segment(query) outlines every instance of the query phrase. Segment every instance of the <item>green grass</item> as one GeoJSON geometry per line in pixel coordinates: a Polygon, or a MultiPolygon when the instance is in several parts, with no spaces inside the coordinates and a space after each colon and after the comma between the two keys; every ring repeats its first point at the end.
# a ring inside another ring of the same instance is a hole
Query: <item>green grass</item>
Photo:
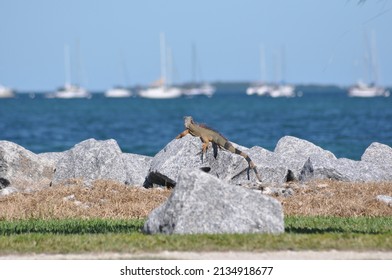
{"type": "Polygon", "coordinates": [[[12,221],[0,221],[0,254],[21,253],[76,253],[99,252],[125,252],[129,253],[142,252],[155,252],[164,250],[187,251],[259,251],[282,250],[373,250],[392,251],[392,217],[370,218],[366,217],[350,218],[322,217],[286,217],[285,222],[285,233],[277,235],[261,234],[207,234],[185,235],[144,235],[141,231],[144,220],[107,220],[103,219],[85,220],[81,219],[61,220],[34,220],[12,221]]]}
{"type": "Polygon", "coordinates": [[[88,234],[111,233],[131,233],[140,231],[144,224],[144,220],[139,219],[129,220],[105,219],[70,219],[36,220],[32,220],[1,221],[0,222],[0,235],[8,235],[32,233],[51,234],[88,234]]]}

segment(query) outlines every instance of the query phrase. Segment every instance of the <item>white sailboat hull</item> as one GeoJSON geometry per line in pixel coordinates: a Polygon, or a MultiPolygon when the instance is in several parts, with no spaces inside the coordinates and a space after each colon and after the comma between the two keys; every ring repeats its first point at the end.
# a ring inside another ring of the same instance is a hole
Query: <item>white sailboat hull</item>
{"type": "Polygon", "coordinates": [[[282,86],[277,86],[272,89],[269,91],[269,95],[274,98],[281,97],[295,97],[295,89],[293,86],[287,85],[280,85],[282,86]]]}
{"type": "Polygon", "coordinates": [[[361,85],[354,86],[349,89],[348,95],[351,97],[362,97],[366,98],[373,97],[377,97],[381,96],[383,97],[387,97],[390,95],[389,91],[388,91],[381,87],[371,86],[361,84],[361,85]]]}
{"type": "Polygon", "coordinates": [[[256,94],[260,96],[262,96],[267,95],[270,90],[270,87],[266,85],[260,85],[258,86],[251,86],[247,88],[246,93],[248,95],[252,95],[256,94]]]}
{"type": "Polygon", "coordinates": [[[112,88],[114,89],[109,89],[109,90],[105,92],[105,97],[112,98],[125,98],[130,97],[132,96],[132,92],[130,90],[123,88],[112,88]]]}
{"type": "Polygon", "coordinates": [[[157,87],[149,88],[142,90],[139,92],[139,96],[143,98],[158,99],[165,99],[176,98],[181,97],[182,94],[180,89],[179,88],[171,87],[166,87],[160,86],[162,87],[157,87]]]}
{"type": "Polygon", "coordinates": [[[5,87],[0,85],[0,98],[12,98],[14,97],[14,93],[13,93],[12,89],[5,87]]]}
{"type": "Polygon", "coordinates": [[[215,90],[216,89],[212,86],[208,84],[206,84],[199,87],[195,87],[189,88],[183,90],[184,95],[189,97],[196,96],[200,96],[204,95],[208,97],[210,97],[214,94],[215,90]]]}
{"type": "Polygon", "coordinates": [[[60,90],[48,95],[47,97],[50,98],[69,99],[78,98],[91,98],[91,94],[86,90],[83,88],[73,85],[67,85],[62,89],[60,90]]]}

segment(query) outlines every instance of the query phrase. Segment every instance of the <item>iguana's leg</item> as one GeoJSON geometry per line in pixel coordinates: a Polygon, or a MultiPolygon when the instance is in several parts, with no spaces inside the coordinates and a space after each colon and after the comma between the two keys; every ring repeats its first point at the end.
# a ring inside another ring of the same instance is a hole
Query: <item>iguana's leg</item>
{"type": "Polygon", "coordinates": [[[218,145],[214,142],[212,142],[213,152],[214,157],[216,160],[218,153],[218,145]]]}
{"type": "Polygon", "coordinates": [[[203,142],[201,154],[201,160],[203,163],[203,155],[207,152],[209,141],[209,139],[205,137],[200,137],[201,141],[203,142]]]}
{"type": "Polygon", "coordinates": [[[183,137],[189,133],[189,130],[187,129],[185,130],[181,133],[178,135],[177,135],[176,139],[179,139],[183,137]]]}

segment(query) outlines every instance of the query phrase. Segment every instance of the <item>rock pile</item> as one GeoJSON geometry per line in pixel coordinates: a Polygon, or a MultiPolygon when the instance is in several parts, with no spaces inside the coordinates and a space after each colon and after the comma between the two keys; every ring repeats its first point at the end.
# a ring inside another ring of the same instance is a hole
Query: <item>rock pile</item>
{"type": "MultiPolygon", "coordinates": [[[[327,179],[364,182],[377,181],[392,181],[392,147],[378,143],[374,143],[367,148],[360,162],[344,158],[337,159],[334,154],[315,145],[308,141],[289,136],[285,136],[279,140],[274,152],[256,146],[249,149],[237,146],[241,150],[247,153],[256,165],[261,176],[263,183],[272,183],[279,184],[291,181],[306,181],[312,179],[327,179]]],[[[231,184],[248,184],[257,180],[253,172],[249,172],[247,162],[240,156],[224,150],[219,150],[217,160],[213,156],[212,149],[209,149],[203,161],[200,156],[201,144],[199,139],[191,136],[187,136],[181,139],[172,141],[152,159],[145,185],[147,187],[155,185],[165,185],[173,186],[177,182],[179,173],[185,168],[194,168],[204,170],[224,181],[231,184]]]]}
{"type": "Polygon", "coordinates": [[[31,191],[59,184],[64,184],[75,179],[82,180],[86,185],[90,185],[92,181],[100,179],[107,180],[111,180],[134,186],[142,186],[145,181],[152,157],[133,154],[122,153],[116,141],[114,140],[98,141],[94,139],[89,139],[76,145],[71,149],[64,152],[35,154],[16,144],[6,141],[0,141],[0,194],[7,194],[18,191],[31,191]]]}
{"type": "MultiPolygon", "coordinates": [[[[201,158],[201,143],[199,139],[189,135],[170,142],[155,157],[133,154],[123,153],[115,140],[98,141],[94,139],[83,141],[66,152],[35,154],[16,144],[6,141],[0,141],[0,195],[6,195],[15,192],[27,192],[67,183],[73,180],[81,180],[88,186],[95,180],[103,179],[115,181],[132,186],[152,187],[157,186],[170,186],[175,188],[170,198],[162,205],[151,213],[143,229],[147,233],[242,233],[246,232],[279,233],[284,231],[282,207],[277,200],[238,185],[263,187],[284,184],[291,181],[302,182],[313,179],[327,179],[364,182],[392,180],[392,148],[384,144],[374,143],[367,148],[359,161],[342,158],[336,158],[334,154],[304,140],[289,136],[280,139],[274,151],[269,151],[257,146],[250,149],[233,144],[239,149],[247,153],[256,165],[263,181],[261,185],[242,156],[220,149],[216,159],[211,148],[201,158]]],[[[391,205],[391,197],[379,196],[377,199],[391,205]]]]}
{"type": "MultiPolygon", "coordinates": [[[[243,157],[224,150],[219,150],[216,160],[210,147],[202,160],[201,153],[201,143],[199,139],[189,135],[180,139],[171,141],[158,153],[153,157],[135,154],[123,153],[115,140],[100,141],[93,139],[89,139],[77,144],[69,150],[64,152],[35,154],[14,143],[6,141],[0,141],[0,190],[27,191],[31,185],[45,187],[53,184],[61,184],[73,179],[81,179],[88,185],[93,181],[99,179],[107,179],[134,186],[175,186],[183,169],[198,169],[204,171],[226,183],[237,185],[247,185],[258,182],[253,172],[249,172],[248,165],[243,157]]],[[[392,181],[392,148],[386,145],[378,143],[372,143],[365,151],[360,161],[356,161],[344,158],[337,158],[330,152],[319,147],[308,141],[289,136],[285,136],[279,140],[273,152],[257,146],[250,149],[234,144],[238,149],[247,152],[256,165],[264,184],[280,184],[290,181],[306,181],[312,179],[327,179],[364,182],[377,181],[392,181]]]]}

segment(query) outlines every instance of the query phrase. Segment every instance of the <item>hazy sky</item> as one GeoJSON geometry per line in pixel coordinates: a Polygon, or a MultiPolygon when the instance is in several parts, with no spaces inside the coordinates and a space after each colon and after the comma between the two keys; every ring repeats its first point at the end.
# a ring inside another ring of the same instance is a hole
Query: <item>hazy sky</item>
{"type": "Polygon", "coordinates": [[[177,0],[106,0],[0,0],[0,83],[21,90],[53,90],[65,83],[64,46],[69,44],[71,55],[72,80],[80,82],[90,90],[102,90],[115,85],[148,84],[160,76],[159,33],[164,32],[172,53],[174,69],[173,78],[175,82],[185,82],[191,79],[192,44],[195,44],[202,78],[208,81],[254,81],[260,78],[259,50],[261,43],[264,47],[266,60],[266,79],[272,81],[277,79],[277,65],[282,65],[285,81],[295,83],[315,83],[348,85],[365,76],[365,34],[375,34],[375,54],[378,58],[379,84],[392,85],[392,0],[369,0],[362,4],[355,0],[240,0],[236,1],[220,0],[199,0],[195,1],[177,0]],[[285,63],[278,63],[280,56],[285,63]]]}

